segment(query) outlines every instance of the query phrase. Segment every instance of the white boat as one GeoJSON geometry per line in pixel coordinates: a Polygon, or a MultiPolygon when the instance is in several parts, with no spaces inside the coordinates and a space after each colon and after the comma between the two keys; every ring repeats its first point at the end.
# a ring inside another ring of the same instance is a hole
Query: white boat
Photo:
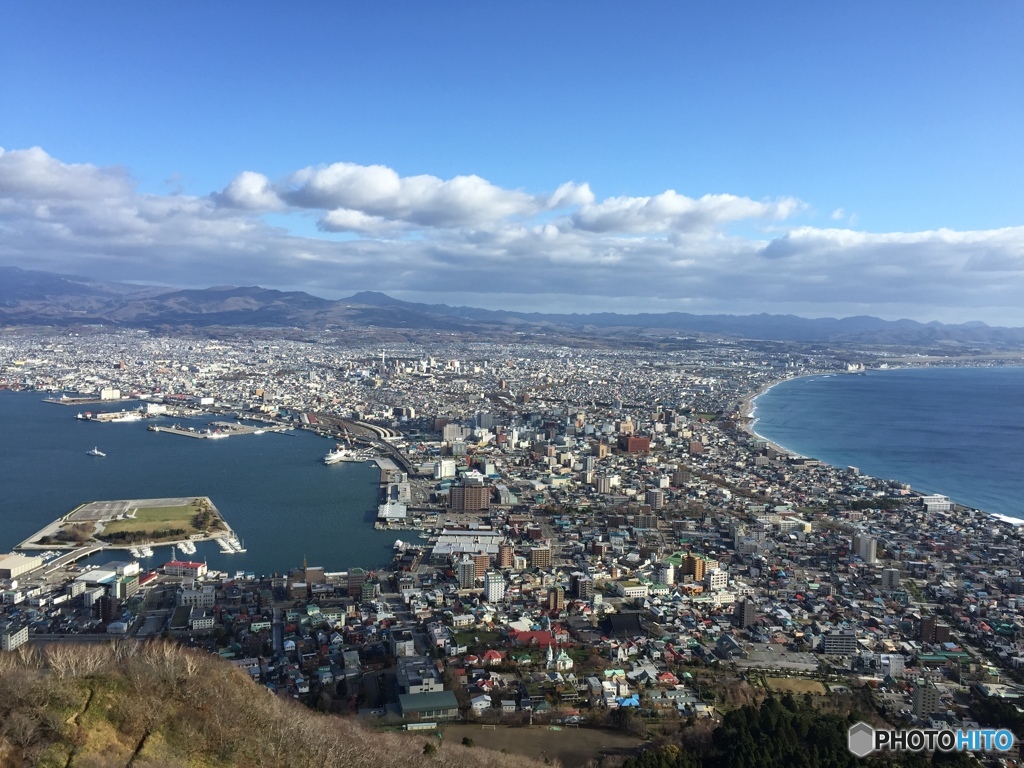
{"type": "Polygon", "coordinates": [[[196,546],[193,542],[189,541],[184,541],[180,543],[179,542],[178,547],[182,553],[190,555],[195,554],[197,550],[196,546]]]}
{"type": "Polygon", "coordinates": [[[332,451],[325,455],[323,461],[327,466],[338,462],[352,460],[350,457],[354,455],[354,452],[339,446],[332,451]]]}
{"type": "Polygon", "coordinates": [[[94,420],[103,421],[107,423],[127,423],[141,421],[143,417],[141,414],[135,411],[123,411],[119,413],[113,414],[106,418],[99,418],[94,416],[94,420]]]}
{"type": "Polygon", "coordinates": [[[243,544],[237,536],[233,536],[228,539],[228,544],[231,548],[233,552],[238,553],[242,553],[247,551],[243,544]]]}
{"type": "Polygon", "coordinates": [[[154,555],[154,551],[151,547],[147,546],[142,546],[140,550],[143,557],[151,557],[154,555]]]}
{"type": "Polygon", "coordinates": [[[129,549],[130,553],[134,558],[138,559],[143,557],[141,550],[137,547],[130,547],[129,549]]]}
{"type": "Polygon", "coordinates": [[[396,539],[394,543],[393,548],[398,551],[403,551],[408,545],[400,539],[396,539]]]}
{"type": "Polygon", "coordinates": [[[253,434],[258,435],[264,434],[266,430],[262,429],[256,429],[253,433],[253,434]]]}
{"type": "Polygon", "coordinates": [[[106,457],[106,454],[98,449],[98,447],[95,447],[87,452],[87,455],[97,457],[106,457]]]}
{"type": "Polygon", "coordinates": [[[235,552],[233,549],[225,538],[217,538],[216,540],[223,554],[228,554],[235,552]]]}

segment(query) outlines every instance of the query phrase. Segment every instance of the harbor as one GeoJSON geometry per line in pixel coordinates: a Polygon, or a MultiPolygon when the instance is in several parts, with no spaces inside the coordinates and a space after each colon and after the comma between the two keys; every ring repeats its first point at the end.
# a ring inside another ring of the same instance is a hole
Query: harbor
{"type": "MultiPolygon", "coordinates": [[[[181,405],[174,405],[175,414],[111,427],[74,419],[76,411],[52,407],[34,393],[0,392],[0,419],[5,424],[0,449],[6,448],[3,472],[25,479],[9,488],[5,502],[7,551],[83,502],[96,499],[131,499],[209,496],[247,551],[225,554],[215,540],[197,540],[198,553],[189,555],[179,548],[181,559],[207,562],[214,569],[272,574],[307,557],[336,569],[377,566],[390,561],[395,535],[372,528],[378,502],[379,473],[370,463],[344,462],[325,468],[322,458],[336,443],[304,428],[280,433],[281,422],[253,413],[224,409],[223,413],[181,414],[181,405]],[[252,429],[278,432],[278,438],[265,435],[206,444],[185,439],[171,439],[147,430],[150,425],[208,428],[215,421],[238,422],[252,429]],[[107,457],[86,455],[95,447],[107,457]]],[[[129,557],[124,547],[106,547],[82,562],[97,563],[129,557]]],[[[141,562],[152,563],[170,559],[170,539],[153,546],[156,557],[141,562]]],[[[361,451],[368,447],[361,442],[354,447],[361,451]]],[[[189,541],[186,534],[173,541],[189,541]]]]}
{"type": "Polygon", "coordinates": [[[148,430],[154,432],[161,432],[198,439],[221,439],[238,435],[258,435],[266,433],[283,433],[291,431],[294,427],[287,425],[271,425],[249,426],[231,422],[212,422],[207,429],[198,429],[193,427],[149,425],[148,430]]]}

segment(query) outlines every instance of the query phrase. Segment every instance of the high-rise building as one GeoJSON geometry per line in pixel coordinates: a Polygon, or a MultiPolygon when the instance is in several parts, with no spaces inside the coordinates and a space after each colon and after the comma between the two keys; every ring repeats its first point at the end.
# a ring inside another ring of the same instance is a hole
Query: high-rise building
{"type": "Polygon", "coordinates": [[[685,576],[691,576],[694,581],[700,581],[704,579],[706,568],[706,559],[700,556],[691,553],[682,557],[680,572],[685,576]]]}
{"type": "Polygon", "coordinates": [[[476,564],[472,558],[468,557],[464,557],[458,564],[457,569],[457,576],[460,589],[471,589],[475,587],[476,581],[476,564]]]}
{"type": "Polygon", "coordinates": [[[597,493],[602,494],[607,494],[611,493],[611,478],[606,475],[597,475],[594,479],[594,486],[597,493]]]}
{"type": "Polygon", "coordinates": [[[485,575],[484,579],[486,600],[490,603],[498,603],[504,599],[506,587],[504,577],[500,572],[494,571],[488,571],[485,575]]]}
{"type": "Polygon", "coordinates": [[[871,564],[877,562],[877,540],[870,536],[857,534],[853,538],[853,548],[854,552],[863,562],[871,564]]]}
{"type": "Polygon", "coordinates": [[[915,717],[922,718],[941,712],[941,707],[939,697],[939,691],[933,683],[927,683],[923,681],[919,681],[914,691],[913,698],[913,713],[915,717]]]}
{"type": "Polygon", "coordinates": [[[476,573],[475,575],[477,579],[483,579],[490,566],[490,556],[485,553],[477,553],[472,556],[476,569],[476,573]]]}
{"type": "Polygon", "coordinates": [[[654,510],[663,509],[665,502],[665,492],[659,488],[654,489],[649,489],[646,491],[645,498],[646,503],[654,510]]]}
{"type": "Polygon", "coordinates": [[[660,563],[655,570],[656,579],[659,583],[671,586],[675,584],[675,567],[670,563],[660,563]]]}
{"type": "Polygon", "coordinates": [[[454,511],[478,511],[490,509],[491,486],[479,485],[455,485],[450,488],[449,495],[449,506],[454,511]]]}
{"type": "Polygon", "coordinates": [[[593,579],[582,573],[576,572],[570,578],[570,584],[572,593],[576,598],[589,601],[593,599],[594,593],[594,584],[593,579]]]}
{"type": "Polygon", "coordinates": [[[857,651],[857,642],[855,630],[849,629],[835,629],[822,635],[822,652],[826,655],[851,655],[857,651]]]}
{"type": "Polygon", "coordinates": [[[736,611],[738,618],[739,627],[746,628],[751,626],[756,622],[757,616],[757,605],[752,599],[748,598],[736,605],[736,611]]]}
{"type": "Polygon", "coordinates": [[[504,569],[513,567],[514,557],[514,548],[512,544],[506,542],[499,545],[498,562],[498,567],[504,569]]]}
{"type": "Polygon", "coordinates": [[[655,530],[658,528],[658,515],[651,513],[641,513],[636,516],[636,527],[640,529],[655,530]]]}
{"type": "Polygon", "coordinates": [[[727,589],[729,579],[728,572],[717,569],[705,571],[704,582],[706,587],[711,591],[719,591],[727,589]]]}
{"type": "Polygon", "coordinates": [[[111,623],[119,614],[119,603],[116,597],[109,595],[103,595],[99,601],[100,615],[101,621],[105,624],[111,623]]]}
{"type": "Polygon", "coordinates": [[[899,588],[900,580],[900,571],[896,568],[887,568],[882,570],[881,579],[881,586],[883,590],[889,591],[893,591],[899,588]]]}
{"type": "Polygon", "coordinates": [[[550,546],[544,546],[540,547],[533,547],[530,549],[531,561],[531,567],[540,568],[550,568],[552,563],[552,554],[550,546]]]}
{"type": "Polygon", "coordinates": [[[350,568],[348,575],[348,597],[356,599],[361,599],[362,593],[362,587],[367,578],[366,571],[361,568],[350,568]]]}
{"type": "Polygon", "coordinates": [[[564,609],[565,605],[565,600],[564,589],[560,586],[549,589],[548,596],[548,606],[550,610],[555,610],[560,611],[564,609]]]}
{"type": "Polygon", "coordinates": [[[650,443],[651,441],[649,437],[637,437],[624,434],[618,438],[618,446],[620,450],[629,453],[646,453],[650,451],[650,443]]]}
{"type": "Polygon", "coordinates": [[[685,467],[679,467],[673,474],[672,483],[676,488],[688,485],[692,480],[692,474],[689,468],[685,467]]]}
{"type": "Polygon", "coordinates": [[[930,615],[921,617],[919,639],[923,643],[935,644],[949,642],[950,638],[950,629],[949,625],[939,622],[934,615],[930,615]]]}

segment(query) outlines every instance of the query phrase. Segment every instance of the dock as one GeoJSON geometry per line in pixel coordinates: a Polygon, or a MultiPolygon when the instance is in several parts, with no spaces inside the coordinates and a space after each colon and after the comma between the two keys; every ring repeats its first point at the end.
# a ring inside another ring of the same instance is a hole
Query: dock
{"type": "Polygon", "coordinates": [[[273,433],[282,433],[294,429],[289,425],[263,426],[246,426],[228,422],[214,422],[213,426],[217,429],[208,429],[202,430],[177,426],[168,427],[164,426],[150,425],[149,430],[155,432],[163,432],[191,438],[204,439],[220,439],[235,435],[273,433]]]}

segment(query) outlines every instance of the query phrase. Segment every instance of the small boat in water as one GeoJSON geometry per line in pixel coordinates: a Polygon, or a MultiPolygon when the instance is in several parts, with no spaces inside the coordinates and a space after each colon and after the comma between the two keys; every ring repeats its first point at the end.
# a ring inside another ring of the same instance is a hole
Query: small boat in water
{"type": "Polygon", "coordinates": [[[87,455],[97,457],[106,457],[106,454],[98,449],[98,447],[95,447],[87,452],[87,455]]]}

